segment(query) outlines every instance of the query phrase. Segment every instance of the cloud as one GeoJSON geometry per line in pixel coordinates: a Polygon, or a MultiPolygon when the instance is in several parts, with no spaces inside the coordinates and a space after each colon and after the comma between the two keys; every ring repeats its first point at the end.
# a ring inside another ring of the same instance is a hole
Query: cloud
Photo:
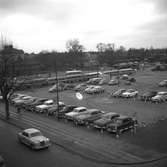
{"type": "Polygon", "coordinates": [[[155,12],[157,12],[157,14],[167,14],[167,0],[145,0],[144,2],[152,3],[154,6],[155,12]]]}
{"type": "Polygon", "coordinates": [[[156,8],[158,12],[162,13],[166,13],[167,15],[167,1],[165,0],[156,0],[155,3],[155,8],[156,8]]]}
{"type": "Polygon", "coordinates": [[[26,14],[45,19],[51,20],[57,22],[65,22],[70,20],[78,11],[78,9],[76,3],[73,3],[73,1],[58,0],[57,1],[51,0],[25,0],[27,1],[21,0],[0,0],[0,14],[4,16],[8,16],[14,14],[26,14]]]}

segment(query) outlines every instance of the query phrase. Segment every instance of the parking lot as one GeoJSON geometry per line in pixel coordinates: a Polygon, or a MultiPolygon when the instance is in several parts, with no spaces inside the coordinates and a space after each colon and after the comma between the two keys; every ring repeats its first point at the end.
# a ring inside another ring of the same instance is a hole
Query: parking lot
{"type": "MultiPolygon", "coordinates": [[[[59,92],[59,100],[63,102],[67,105],[71,105],[82,106],[89,108],[96,108],[104,111],[111,112],[115,112],[119,114],[134,117],[138,120],[139,126],[137,129],[137,133],[133,135],[129,132],[121,134],[120,141],[127,143],[133,144],[149,150],[154,150],[161,153],[167,153],[167,148],[166,144],[167,136],[163,133],[166,131],[166,127],[167,121],[166,123],[167,114],[166,110],[167,102],[163,102],[157,104],[150,101],[149,102],[141,101],[139,97],[145,92],[151,90],[162,91],[166,91],[167,87],[159,87],[158,83],[166,78],[166,72],[153,72],[148,69],[144,71],[139,71],[131,76],[136,79],[136,82],[131,85],[125,85],[123,80],[120,80],[120,84],[112,86],[106,85],[102,85],[105,89],[105,93],[95,94],[89,94],[83,93],[83,99],[81,100],[77,99],[75,90],[68,90],[59,92]],[[139,91],[139,96],[136,98],[115,98],[111,96],[111,93],[121,88],[128,89],[132,88],[139,91]]],[[[23,93],[29,95],[42,98],[56,99],[56,93],[49,93],[48,91],[50,87],[42,87],[44,88],[39,88],[18,92],[23,93]]],[[[78,127],[80,136],[85,133],[88,129],[78,127]]],[[[71,124],[67,124],[64,126],[69,126],[69,128],[74,128],[71,124]]],[[[108,138],[110,135],[106,133],[103,137],[108,138]]],[[[127,148],[128,153],[132,151],[131,148],[127,148]]],[[[94,138],[98,133],[93,133],[94,138]]],[[[115,138],[112,134],[111,138],[115,138]]],[[[64,122],[61,122],[63,126],[64,122]]],[[[93,132],[93,128],[91,131],[93,132]]]]}
{"type": "MultiPolygon", "coordinates": [[[[141,126],[145,126],[154,124],[159,120],[164,120],[167,116],[166,108],[167,104],[166,102],[160,103],[161,104],[156,104],[151,102],[147,102],[141,101],[138,97],[136,98],[125,99],[119,98],[114,98],[110,96],[111,93],[119,89],[120,88],[129,89],[131,88],[139,91],[139,95],[142,95],[144,92],[152,90],[162,91],[166,91],[167,88],[163,87],[158,87],[158,83],[163,80],[166,79],[166,72],[153,72],[148,69],[144,71],[139,71],[135,74],[131,75],[136,78],[137,81],[131,85],[125,85],[123,81],[121,79],[119,85],[110,86],[106,85],[102,86],[105,88],[105,92],[101,94],[91,95],[83,93],[83,99],[79,101],[76,97],[76,93],[74,90],[62,91],[59,94],[60,101],[63,101],[65,104],[70,105],[84,106],[88,108],[96,108],[100,109],[104,111],[109,111],[116,112],[123,115],[134,116],[136,117],[138,121],[141,126]]],[[[49,93],[48,91],[50,87],[42,87],[44,88],[40,88],[28,90],[19,93],[23,93],[34,96],[52,99],[56,99],[56,93],[49,93]]]]}

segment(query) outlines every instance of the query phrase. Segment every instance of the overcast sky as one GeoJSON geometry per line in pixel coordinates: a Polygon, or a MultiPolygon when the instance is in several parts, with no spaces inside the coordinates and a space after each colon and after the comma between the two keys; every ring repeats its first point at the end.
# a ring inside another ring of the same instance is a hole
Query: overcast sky
{"type": "Polygon", "coordinates": [[[100,42],[107,43],[115,43],[117,47],[121,45],[125,46],[126,48],[133,47],[141,48],[142,47],[167,47],[167,0],[0,0],[0,31],[7,39],[12,41],[14,45],[28,52],[38,52],[42,50],[49,50],[65,51],[65,45],[67,40],[77,38],[84,47],[88,50],[96,50],[96,44],[100,42]]]}

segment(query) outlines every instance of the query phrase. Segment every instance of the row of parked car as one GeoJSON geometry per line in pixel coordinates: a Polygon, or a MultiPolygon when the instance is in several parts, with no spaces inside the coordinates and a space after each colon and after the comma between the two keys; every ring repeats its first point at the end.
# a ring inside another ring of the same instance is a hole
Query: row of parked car
{"type": "Polygon", "coordinates": [[[136,82],[136,79],[132,77],[128,76],[130,75],[125,74],[121,76],[116,76],[112,77],[110,81],[107,80],[99,77],[97,78],[93,78],[86,82],[87,84],[100,85],[108,84],[109,85],[118,85],[120,81],[120,79],[125,80],[125,84],[127,85],[131,85],[131,83],[136,82]]]}
{"type": "Polygon", "coordinates": [[[88,127],[92,127],[98,129],[102,132],[105,130],[109,132],[115,133],[117,136],[122,132],[129,129],[135,129],[137,125],[137,121],[133,118],[128,116],[124,116],[117,113],[112,112],[108,112],[97,109],[88,109],[85,107],[78,106],[72,105],[66,105],[62,102],[59,102],[59,106],[53,101],[55,100],[44,98],[38,98],[26,95],[20,94],[14,94],[11,100],[11,103],[16,106],[19,110],[24,109],[27,111],[31,111],[39,113],[43,113],[43,114],[55,116],[59,118],[64,119],[67,121],[71,121],[76,125],[84,125],[88,127]]]}
{"type": "MultiPolygon", "coordinates": [[[[152,91],[148,91],[150,92],[147,92],[139,96],[139,98],[143,101],[161,102],[163,102],[167,100],[167,92],[164,92],[160,91],[162,92],[152,91]]],[[[116,97],[121,97],[128,98],[137,97],[139,92],[133,89],[127,89],[129,90],[124,89],[120,89],[115,92],[111,94],[113,95],[111,96],[116,97]]]]}
{"type": "Polygon", "coordinates": [[[159,85],[158,83],[159,87],[167,87],[167,80],[162,80],[164,81],[159,82],[159,85]]]}
{"type": "Polygon", "coordinates": [[[95,88],[95,91],[93,90],[90,91],[90,93],[95,92],[95,93],[98,92],[100,93],[104,91],[101,85],[107,84],[110,85],[118,85],[120,81],[119,79],[125,80],[125,84],[127,85],[131,85],[132,82],[136,82],[136,79],[132,77],[129,77],[129,76],[125,74],[118,78],[118,76],[111,77],[113,78],[109,81],[106,79],[100,77],[94,78],[89,79],[87,82],[76,85],[77,84],[67,84],[60,82],[59,81],[58,85],[56,84],[51,87],[48,91],[51,93],[53,93],[57,91],[58,88],[58,91],[70,90],[81,91],[85,90],[86,88],[89,88],[88,91],[86,90],[86,94],[88,92],[89,94],[89,89],[93,88],[94,90],[95,88]]]}

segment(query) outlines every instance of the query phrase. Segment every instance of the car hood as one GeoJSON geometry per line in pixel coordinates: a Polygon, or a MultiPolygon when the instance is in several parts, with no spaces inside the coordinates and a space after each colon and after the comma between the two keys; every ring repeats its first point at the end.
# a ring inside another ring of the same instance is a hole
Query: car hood
{"type": "Polygon", "coordinates": [[[129,93],[131,92],[125,92],[121,94],[124,95],[128,95],[132,93],[133,92],[129,93]]]}
{"type": "Polygon", "coordinates": [[[153,99],[158,99],[162,97],[161,95],[157,95],[153,97],[151,98],[153,99]]]}
{"type": "Polygon", "coordinates": [[[42,136],[34,136],[36,137],[31,137],[31,141],[36,142],[46,141],[48,139],[46,137],[42,136]]]}
{"type": "Polygon", "coordinates": [[[71,113],[67,113],[66,116],[73,116],[79,114],[76,112],[69,112],[71,113]]]}
{"type": "Polygon", "coordinates": [[[36,108],[43,109],[47,108],[49,106],[42,104],[44,105],[40,105],[36,106],[36,108]]]}
{"type": "Polygon", "coordinates": [[[106,127],[117,127],[119,125],[116,123],[111,123],[106,127]]]}
{"type": "Polygon", "coordinates": [[[90,115],[80,115],[76,117],[78,118],[77,119],[83,120],[90,117],[90,115]]]}
{"type": "Polygon", "coordinates": [[[98,119],[100,120],[96,120],[94,123],[94,124],[103,126],[104,125],[110,122],[112,120],[108,119],[98,119]]]}

